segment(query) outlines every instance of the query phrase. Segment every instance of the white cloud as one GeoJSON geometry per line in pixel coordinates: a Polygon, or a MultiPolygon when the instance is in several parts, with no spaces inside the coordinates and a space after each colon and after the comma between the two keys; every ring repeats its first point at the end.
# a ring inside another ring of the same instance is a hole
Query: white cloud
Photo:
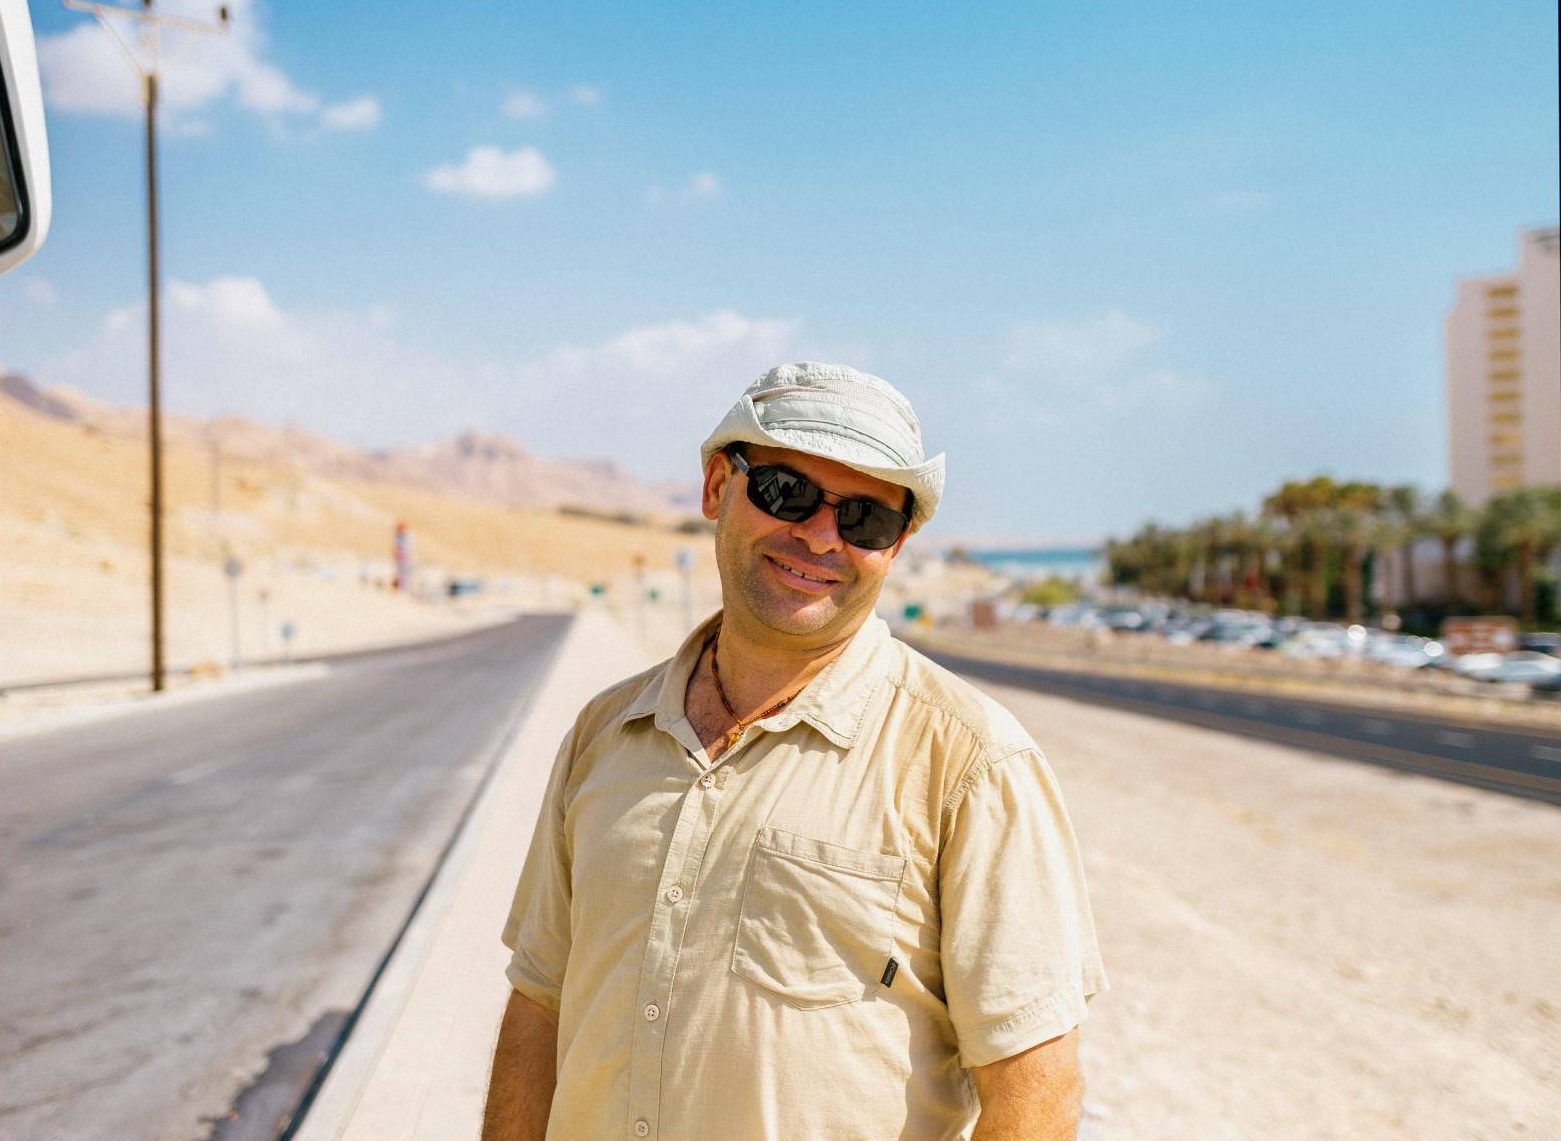
{"type": "MultiPolygon", "coordinates": [[[[163,61],[159,74],[159,100],[176,134],[203,134],[209,127],[194,114],[225,101],[278,123],[284,117],[318,118],[323,129],[364,129],[374,123],[366,123],[368,98],[325,108],[319,96],[303,88],[266,57],[266,38],[260,23],[258,0],[233,0],[229,29],[225,34],[203,35],[177,29],[163,30],[163,61]]],[[[137,117],[142,111],[140,80],[123,54],[129,49],[144,64],[149,62],[135,21],[112,16],[113,35],[93,20],[38,40],[38,57],[46,102],[55,112],[137,117]]],[[[209,21],[215,10],[193,9],[178,14],[209,21]]]]}
{"type": "Polygon", "coordinates": [[[570,88],[567,94],[570,100],[580,106],[591,107],[599,105],[604,97],[601,88],[591,85],[577,85],[570,88]]]}
{"type": "Polygon", "coordinates": [[[59,294],[57,289],[49,280],[39,277],[30,277],[23,282],[23,293],[35,305],[46,307],[51,307],[57,304],[59,300],[59,294]]]}
{"type": "Polygon", "coordinates": [[[544,117],[547,111],[547,105],[544,99],[534,91],[518,88],[506,97],[501,108],[503,114],[508,118],[524,121],[536,120],[544,117]]]}
{"type": "Polygon", "coordinates": [[[1119,413],[1181,405],[1201,398],[1211,388],[1207,381],[1146,362],[1147,355],[1163,338],[1163,329],[1152,323],[1116,310],[1072,321],[1050,319],[1018,324],[1007,335],[1003,364],[1008,376],[988,379],[988,383],[1004,390],[1008,400],[1024,403],[1040,421],[1057,423],[1080,411],[1119,413]]]}
{"type": "MultiPolygon", "coordinates": [[[[544,455],[611,456],[648,478],[697,477],[697,445],[748,382],[779,361],[829,356],[829,347],[805,342],[797,320],[749,316],[729,310],[629,327],[595,342],[563,344],[513,364],[439,354],[407,343],[397,335],[392,312],[382,307],[328,311],[289,308],[253,277],[219,277],[203,283],[170,281],[164,311],[164,389],[171,409],[200,415],[237,414],[276,424],[286,419],[329,436],[368,446],[430,441],[472,427],[507,432],[544,455]]],[[[124,404],[144,404],[145,305],[137,304],[108,313],[91,342],[36,369],[45,384],[70,383],[100,398],[124,404]]]]}
{"type": "Polygon", "coordinates": [[[509,152],[490,146],[480,146],[470,150],[463,164],[436,167],[425,174],[423,183],[433,191],[494,200],[538,196],[551,188],[556,178],[554,170],[538,149],[527,147],[509,152]]]}
{"type": "Polygon", "coordinates": [[[1004,365],[1011,370],[1035,372],[1053,378],[1092,378],[1108,373],[1141,350],[1159,339],[1162,333],[1157,327],[1117,311],[1111,311],[1102,315],[1075,321],[1045,320],[1016,325],[1008,335],[1004,365]]]}
{"type": "Polygon", "coordinates": [[[695,173],[681,188],[672,193],[659,183],[647,185],[644,196],[647,206],[659,207],[673,200],[686,204],[712,201],[722,195],[724,188],[718,176],[709,170],[695,173]]]}
{"type": "Polygon", "coordinates": [[[382,118],[382,108],[378,98],[371,96],[365,96],[353,100],[328,106],[321,112],[320,127],[327,131],[372,131],[380,125],[382,118]]]}

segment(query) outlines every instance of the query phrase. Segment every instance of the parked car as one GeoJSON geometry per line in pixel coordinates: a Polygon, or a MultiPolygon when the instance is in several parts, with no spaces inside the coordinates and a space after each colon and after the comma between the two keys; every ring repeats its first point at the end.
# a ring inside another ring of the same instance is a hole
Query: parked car
{"type": "Polygon", "coordinates": [[[1531,684],[1561,675],[1561,660],[1545,654],[1522,651],[1505,655],[1505,660],[1495,668],[1481,675],[1482,680],[1493,682],[1511,682],[1531,684]]]}
{"type": "Polygon", "coordinates": [[[1441,643],[1417,636],[1380,632],[1374,632],[1368,639],[1363,653],[1367,659],[1404,668],[1424,668],[1444,656],[1446,651],[1441,643]]]}
{"type": "Polygon", "coordinates": [[[1506,657],[1497,651],[1460,655],[1447,663],[1451,671],[1461,676],[1484,680],[1490,674],[1501,667],[1506,657]]]}
{"type": "Polygon", "coordinates": [[[1339,658],[1358,651],[1360,647],[1351,636],[1351,629],[1338,623],[1308,622],[1298,629],[1282,648],[1284,652],[1295,657],[1310,658],[1339,658]]]}

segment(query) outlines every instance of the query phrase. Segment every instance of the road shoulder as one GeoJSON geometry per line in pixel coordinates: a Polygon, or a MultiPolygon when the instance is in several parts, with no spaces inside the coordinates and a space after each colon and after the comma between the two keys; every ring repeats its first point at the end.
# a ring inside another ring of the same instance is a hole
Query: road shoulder
{"type": "Polygon", "coordinates": [[[557,747],[584,701],[607,685],[650,664],[639,644],[601,610],[585,610],[576,618],[528,715],[456,841],[296,1135],[299,1141],[367,1141],[395,1137],[409,1141],[472,1137],[477,1135],[493,1046],[508,990],[503,974],[508,956],[498,939],[557,747]]]}

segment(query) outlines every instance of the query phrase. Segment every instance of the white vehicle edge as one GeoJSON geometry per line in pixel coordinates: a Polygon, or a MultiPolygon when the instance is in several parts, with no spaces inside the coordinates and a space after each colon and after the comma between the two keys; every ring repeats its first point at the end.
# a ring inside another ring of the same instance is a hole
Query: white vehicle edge
{"type": "Polygon", "coordinates": [[[38,251],[49,230],[52,208],[50,169],[43,104],[32,25],[26,0],[0,0],[0,63],[4,100],[0,107],[0,273],[8,271],[38,251]]]}

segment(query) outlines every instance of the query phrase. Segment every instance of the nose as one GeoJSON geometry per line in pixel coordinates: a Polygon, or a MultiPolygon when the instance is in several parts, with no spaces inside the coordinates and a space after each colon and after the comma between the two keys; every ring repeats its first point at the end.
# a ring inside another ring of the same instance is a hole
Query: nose
{"type": "Polygon", "coordinates": [[[805,543],[812,554],[822,554],[842,550],[845,544],[839,535],[834,505],[827,500],[807,518],[791,526],[790,533],[805,543]]]}

